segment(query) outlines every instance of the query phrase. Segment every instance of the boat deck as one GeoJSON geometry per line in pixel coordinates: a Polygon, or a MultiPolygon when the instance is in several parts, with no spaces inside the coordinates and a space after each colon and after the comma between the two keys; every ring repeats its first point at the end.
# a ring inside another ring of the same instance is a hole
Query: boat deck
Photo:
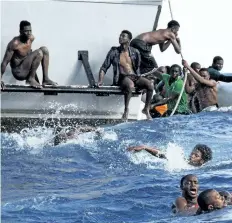
{"type": "MultiPolygon", "coordinates": [[[[56,95],[59,93],[69,93],[90,94],[96,94],[97,96],[118,95],[123,95],[123,93],[119,87],[117,86],[102,86],[97,88],[95,87],[91,87],[83,85],[79,85],[51,86],[45,86],[44,88],[40,89],[33,88],[29,86],[21,85],[12,85],[6,84],[4,90],[0,90],[3,92],[21,92],[40,93],[44,93],[44,95],[56,95]]],[[[134,88],[132,92],[132,96],[138,96],[142,93],[141,92],[134,88]]]]}

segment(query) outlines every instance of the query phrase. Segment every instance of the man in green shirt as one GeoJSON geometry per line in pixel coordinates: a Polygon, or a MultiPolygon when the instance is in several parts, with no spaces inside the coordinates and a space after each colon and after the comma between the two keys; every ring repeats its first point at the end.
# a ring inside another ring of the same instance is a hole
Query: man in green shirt
{"type": "MultiPolygon", "coordinates": [[[[165,85],[165,99],[163,99],[167,102],[168,106],[168,114],[170,115],[174,108],[177,102],[179,96],[183,87],[183,81],[180,76],[181,74],[181,68],[179,65],[175,64],[171,66],[170,71],[170,75],[168,74],[162,74],[158,71],[154,73],[155,76],[161,80],[163,80],[165,85]]],[[[187,95],[184,89],[181,99],[177,108],[175,114],[189,114],[190,112],[189,108],[188,107],[187,95]]]]}

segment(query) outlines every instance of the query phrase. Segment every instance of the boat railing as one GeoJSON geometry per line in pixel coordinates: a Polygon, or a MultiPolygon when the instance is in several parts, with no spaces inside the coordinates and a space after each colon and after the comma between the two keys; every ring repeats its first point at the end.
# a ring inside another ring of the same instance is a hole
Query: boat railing
{"type": "MultiPolygon", "coordinates": [[[[41,89],[33,88],[29,86],[25,85],[14,85],[6,84],[4,89],[0,91],[5,92],[23,92],[38,93],[42,93],[45,95],[57,95],[61,93],[69,93],[90,94],[94,94],[97,96],[121,95],[125,94],[122,91],[119,86],[102,86],[98,87],[97,88],[96,83],[89,61],[88,51],[84,50],[80,51],[78,51],[78,60],[82,61],[83,66],[89,83],[89,85],[67,85],[49,86],[45,86],[41,89]]],[[[138,91],[135,87],[132,92],[132,96],[136,97],[137,96],[141,95],[141,91],[138,91]]]]}

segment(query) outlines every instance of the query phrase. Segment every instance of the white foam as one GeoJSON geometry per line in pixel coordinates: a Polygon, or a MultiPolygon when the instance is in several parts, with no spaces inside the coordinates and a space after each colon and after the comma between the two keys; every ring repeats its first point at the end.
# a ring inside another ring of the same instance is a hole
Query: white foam
{"type": "Polygon", "coordinates": [[[169,171],[180,171],[184,169],[191,169],[190,165],[188,165],[187,161],[186,161],[184,153],[183,148],[179,146],[176,144],[172,143],[168,143],[166,152],[166,156],[168,160],[165,167],[169,171]]]}
{"type": "MultiPolygon", "coordinates": [[[[128,152],[128,157],[131,161],[132,162],[137,165],[142,164],[146,164],[148,169],[155,169],[160,168],[165,169],[170,172],[178,172],[184,169],[192,169],[192,168],[187,162],[184,155],[183,148],[174,143],[168,143],[166,151],[166,154],[167,160],[157,158],[145,151],[130,153],[132,152],[128,152]]],[[[164,150],[161,152],[165,152],[164,150]]]]}

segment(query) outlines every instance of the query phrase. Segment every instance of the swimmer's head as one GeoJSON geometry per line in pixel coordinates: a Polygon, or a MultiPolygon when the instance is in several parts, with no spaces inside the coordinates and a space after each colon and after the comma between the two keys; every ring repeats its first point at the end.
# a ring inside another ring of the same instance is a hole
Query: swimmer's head
{"type": "Polygon", "coordinates": [[[123,30],[120,35],[119,38],[119,44],[125,44],[130,42],[133,37],[132,38],[132,33],[131,32],[127,30],[123,30]]]}
{"type": "Polygon", "coordinates": [[[175,64],[171,66],[170,70],[170,74],[171,78],[176,79],[180,76],[181,76],[182,70],[180,66],[176,64],[175,64]]]}
{"type": "Polygon", "coordinates": [[[25,20],[21,21],[19,26],[20,30],[19,29],[20,33],[20,36],[26,39],[29,39],[32,33],[31,23],[25,20]]]}
{"type": "Polygon", "coordinates": [[[226,203],[230,205],[232,204],[232,194],[230,192],[226,191],[220,191],[219,194],[224,197],[226,203]]]}
{"type": "Polygon", "coordinates": [[[211,148],[203,144],[197,144],[192,151],[189,158],[189,164],[195,166],[200,166],[209,161],[212,159],[212,152],[211,148]]]}
{"type": "Polygon", "coordinates": [[[172,20],[167,24],[167,28],[171,29],[172,32],[176,35],[177,35],[180,27],[180,25],[177,21],[173,20],[172,20]]]}
{"type": "Polygon", "coordinates": [[[222,57],[220,56],[215,56],[213,59],[212,67],[217,70],[219,71],[222,70],[224,63],[224,61],[222,57]]]}
{"type": "Polygon", "coordinates": [[[225,200],[224,197],[219,194],[216,190],[212,189],[207,189],[199,194],[197,201],[201,210],[204,211],[212,211],[218,209],[220,209],[226,206],[225,200]]]}
{"type": "Polygon", "coordinates": [[[199,71],[200,76],[207,80],[211,79],[210,78],[210,75],[207,68],[201,68],[199,71]]]}
{"type": "Polygon", "coordinates": [[[201,66],[198,62],[194,62],[191,64],[191,68],[195,70],[194,71],[198,72],[198,74],[201,68],[201,66]]]}
{"type": "Polygon", "coordinates": [[[199,186],[197,177],[194,175],[191,174],[187,175],[183,177],[182,178],[180,182],[180,187],[182,191],[183,197],[187,198],[192,199],[196,198],[198,196],[198,192],[199,186]]]}

